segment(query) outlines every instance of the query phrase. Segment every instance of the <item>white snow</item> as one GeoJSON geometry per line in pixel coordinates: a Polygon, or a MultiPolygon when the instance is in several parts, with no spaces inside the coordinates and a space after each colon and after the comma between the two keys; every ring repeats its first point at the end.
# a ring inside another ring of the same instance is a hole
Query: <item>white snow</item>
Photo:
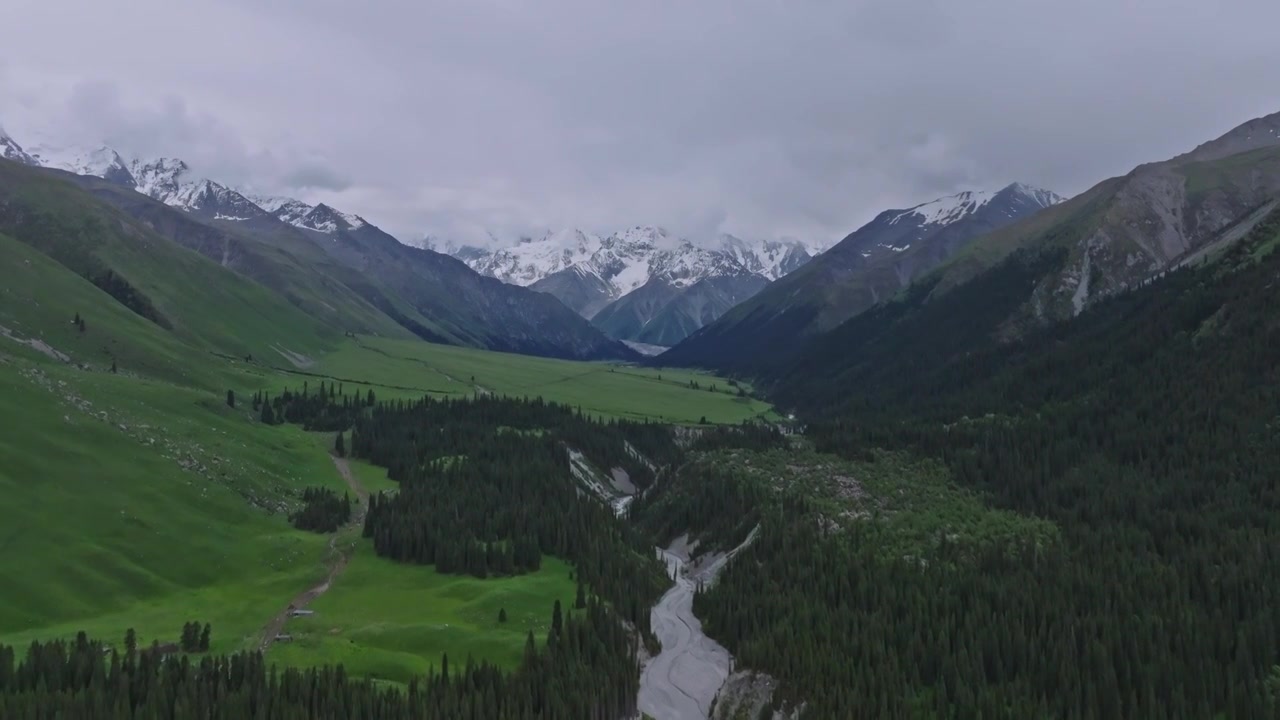
{"type": "Polygon", "coordinates": [[[8,133],[0,126],[0,158],[11,160],[22,163],[29,164],[36,164],[37,161],[19,145],[17,141],[7,134],[8,133]]]}
{"type": "Polygon", "coordinates": [[[55,145],[42,143],[32,148],[31,155],[43,166],[67,171],[80,175],[104,177],[112,171],[128,171],[128,163],[114,150],[104,145],[91,148],[55,145]]]}
{"type": "Polygon", "coordinates": [[[809,247],[798,240],[745,240],[725,234],[705,246],[678,238],[659,227],[640,225],[603,236],[572,228],[553,231],[536,238],[525,237],[488,251],[436,238],[424,238],[423,245],[458,257],[477,271],[512,284],[527,286],[555,273],[569,269],[582,275],[597,277],[607,285],[613,298],[621,297],[643,286],[657,276],[677,287],[686,287],[708,277],[755,274],[770,280],[776,279],[803,263],[811,254],[809,247]]]}
{"type": "Polygon", "coordinates": [[[971,214],[989,202],[995,194],[988,191],[968,191],[938,199],[914,207],[890,219],[890,224],[895,224],[900,220],[912,214],[918,215],[922,218],[919,222],[923,224],[950,224],[971,214]]]}
{"type": "Polygon", "coordinates": [[[901,212],[889,219],[888,223],[892,225],[911,216],[916,216],[915,221],[922,225],[948,225],[968,217],[987,204],[1000,193],[1006,190],[1011,190],[1023,196],[1030,202],[1041,207],[1047,207],[1061,202],[1065,199],[1055,193],[1022,183],[1014,183],[999,191],[967,191],[933,200],[901,212]]]}

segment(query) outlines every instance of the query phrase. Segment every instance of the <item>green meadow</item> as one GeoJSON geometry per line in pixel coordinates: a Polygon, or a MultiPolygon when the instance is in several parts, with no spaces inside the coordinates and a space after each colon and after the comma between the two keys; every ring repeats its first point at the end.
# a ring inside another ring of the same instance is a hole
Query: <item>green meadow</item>
{"type": "MultiPolygon", "coordinates": [[[[5,519],[0,525],[0,643],[20,646],[37,638],[70,637],[79,631],[119,643],[132,627],[143,644],[176,641],[185,622],[211,623],[213,652],[258,646],[264,627],[293,597],[323,580],[334,557],[329,537],[295,530],[286,521],[302,490],[313,485],[348,490],[327,453],[333,438],[288,426],[263,426],[249,405],[252,393],[330,381],[374,389],[379,397],[462,396],[485,392],[559,400],[600,416],[731,423],[772,413],[767,404],[741,395],[724,380],[695,372],[543,359],[378,337],[342,337],[297,325],[273,335],[297,313],[276,303],[255,304],[260,288],[252,283],[234,283],[235,297],[164,308],[175,328],[165,329],[136,315],[88,281],[28,246],[0,235],[0,470],[5,519]],[[234,391],[236,407],[227,405],[227,390],[234,391]]],[[[399,565],[379,558],[360,540],[344,573],[313,605],[316,616],[289,620],[284,630],[297,640],[271,648],[270,658],[291,665],[343,662],[351,672],[401,682],[439,662],[443,653],[464,663],[468,655],[509,667],[519,659],[529,629],[542,641],[555,599],[570,606],[575,588],[568,566],[549,557],[538,574],[490,580],[438,575],[429,567],[399,565]],[[496,621],[503,608],[510,622],[496,621]]],[[[371,493],[396,489],[383,468],[352,460],[353,475],[371,493]]]]}
{"type": "Polygon", "coordinates": [[[691,424],[704,419],[712,423],[737,423],[757,417],[774,417],[770,405],[739,392],[724,379],[696,371],[604,363],[589,363],[525,356],[419,342],[369,337],[350,339],[307,371],[329,377],[372,383],[376,393],[416,398],[426,392],[443,396],[487,392],[516,397],[538,397],[579,407],[585,412],[601,416],[691,424]]]}
{"type": "Polygon", "coordinates": [[[276,662],[297,666],[342,662],[350,673],[403,683],[441,664],[441,657],[447,653],[451,663],[464,663],[468,657],[510,668],[518,663],[530,630],[540,645],[546,639],[555,600],[559,599],[565,612],[571,609],[576,587],[569,565],[547,556],[538,572],[516,577],[485,579],[436,573],[433,567],[403,565],[375,556],[370,541],[361,539],[354,557],[335,587],[309,605],[314,615],[291,618],[283,629],[293,640],[274,644],[267,657],[276,662]],[[498,615],[505,609],[508,622],[499,622],[498,615]]]}

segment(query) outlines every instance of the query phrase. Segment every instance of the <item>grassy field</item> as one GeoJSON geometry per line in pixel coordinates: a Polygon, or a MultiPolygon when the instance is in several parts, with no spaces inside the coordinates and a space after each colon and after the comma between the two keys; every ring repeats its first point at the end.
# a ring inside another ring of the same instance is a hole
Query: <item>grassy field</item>
{"type": "MultiPolygon", "coordinates": [[[[297,594],[323,579],[331,556],[328,537],[294,530],[285,520],[303,488],[316,485],[347,490],[327,454],[333,435],[260,424],[249,406],[250,394],[329,379],[370,384],[381,398],[484,393],[537,396],[568,403],[600,415],[686,422],[736,422],[771,412],[766,404],[740,396],[724,381],[698,373],[551,360],[378,338],[333,338],[300,326],[279,335],[283,347],[308,356],[300,368],[270,349],[276,304],[264,304],[261,318],[240,318],[261,288],[236,285],[237,298],[207,298],[167,314],[190,326],[170,331],[138,316],[79,275],[29,247],[0,235],[0,416],[9,419],[0,435],[0,491],[6,512],[0,527],[0,643],[21,645],[37,638],[69,637],[80,631],[117,643],[134,627],[142,643],[176,641],[185,621],[210,622],[214,652],[255,647],[261,628],[297,594]],[[242,335],[249,340],[221,344],[220,338],[242,335]],[[235,408],[226,405],[227,389],[239,399],[235,408]],[[71,320],[78,314],[86,320],[83,332],[71,320]],[[253,351],[254,362],[246,362],[239,352],[253,351]]],[[[483,581],[435,574],[431,568],[394,565],[361,546],[330,592],[316,601],[317,616],[288,623],[299,642],[272,650],[272,658],[290,664],[343,661],[350,670],[400,682],[438,662],[443,651],[463,662],[468,654],[507,666],[517,661],[529,628],[542,638],[556,597],[567,605],[575,591],[567,566],[552,559],[533,576],[483,581]],[[511,622],[499,627],[496,613],[505,607],[511,622]]],[[[369,491],[395,490],[383,469],[353,460],[354,474],[369,491]]]]}
{"type": "Polygon", "coordinates": [[[724,379],[696,371],[556,360],[409,341],[364,337],[349,341],[308,371],[349,381],[372,383],[377,393],[416,398],[426,392],[441,395],[469,395],[479,391],[519,397],[539,397],[573,405],[600,416],[640,419],[645,418],[675,423],[697,423],[704,417],[711,423],[736,423],[755,417],[775,417],[767,403],[742,395],[724,379]]]}
{"type": "Polygon", "coordinates": [[[349,672],[401,683],[440,665],[441,655],[448,653],[451,662],[463,663],[468,656],[512,668],[519,662],[530,629],[540,645],[545,640],[555,600],[559,599],[566,612],[571,608],[576,587],[567,564],[546,556],[540,571],[523,576],[482,580],[470,577],[437,574],[432,567],[399,564],[376,556],[368,540],[363,540],[338,585],[310,605],[316,615],[290,619],[284,630],[294,641],[273,645],[268,659],[295,666],[342,662],[349,672]],[[498,613],[505,608],[509,620],[499,624],[498,613]]]}
{"type": "Polygon", "coordinates": [[[0,369],[0,416],[21,419],[0,435],[0,489],[7,511],[0,543],[0,566],[7,581],[0,599],[0,642],[13,643],[85,630],[117,641],[130,626],[144,639],[174,640],[185,620],[211,621],[217,650],[238,649],[293,592],[321,576],[326,539],[293,530],[277,511],[306,485],[340,486],[341,480],[312,437],[292,427],[264,428],[198,391],[102,373],[90,374],[27,362],[8,355],[0,369]]]}

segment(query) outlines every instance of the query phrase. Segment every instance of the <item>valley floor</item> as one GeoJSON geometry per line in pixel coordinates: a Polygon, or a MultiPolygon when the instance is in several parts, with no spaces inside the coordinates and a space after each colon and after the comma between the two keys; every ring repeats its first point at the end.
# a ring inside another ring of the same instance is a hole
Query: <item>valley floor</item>
{"type": "Polygon", "coordinates": [[[210,623],[213,653],[267,647],[271,659],[296,666],[343,662],[350,672],[403,682],[439,663],[442,653],[515,666],[528,630],[543,638],[550,605],[573,598],[571,567],[550,557],[539,572],[515,578],[480,580],[439,575],[431,568],[399,565],[375,556],[367,540],[359,539],[358,522],[330,537],[293,529],[285,519],[304,488],[318,486],[353,494],[364,508],[366,492],[396,489],[383,470],[358,460],[332,462],[333,433],[309,433],[291,425],[265,426],[250,408],[249,396],[326,382],[373,392],[379,398],[488,393],[541,397],[577,405],[592,414],[686,423],[735,422],[772,411],[719,379],[697,373],[542,359],[375,338],[349,338],[331,352],[306,358],[305,369],[281,356],[264,364],[182,350],[184,369],[157,373],[121,359],[117,373],[110,372],[100,346],[116,347],[115,357],[128,358],[129,326],[100,313],[87,331],[32,332],[30,318],[0,315],[11,336],[0,338],[0,416],[20,419],[0,435],[0,488],[10,509],[0,544],[2,575],[17,579],[0,598],[0,643],[21,646],[37,639],[71,637],[80,631],[119,644],[131,627],[143,644],[176,642],[184,622],[210,623]],[[315,615],[287,618],[290,601],[315,615]],[[498,610],[505,610],[511,620],[499,627],[498,610]],[[235,393],[236,407],[226,404],[226,389],[235,393]]]}

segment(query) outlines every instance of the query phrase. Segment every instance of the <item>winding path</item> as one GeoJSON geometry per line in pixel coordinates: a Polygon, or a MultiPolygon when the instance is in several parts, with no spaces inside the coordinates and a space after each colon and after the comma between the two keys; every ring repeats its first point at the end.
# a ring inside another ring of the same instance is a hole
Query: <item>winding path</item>
{"type": "Polygon", "coordinates": [[[348,524],[331,535],[329,542],[330,562],[329,572],[322,582],[304,591],[292,599],[288,606],[270,620],[262,631],[259,649],[264,652],[268,650],[282,630],[291,610],[303,608],[316,598],[325,593],[345,569],[350,557],[350,552],[338,549],[337,542],[344,529],[360,525],[367,510],[369,494],[352,472],[346,459],[331,455],[334,465],[346,483],[359,499],[356,513],[348,524]]]}
{"type": "Polygon", "coordinates": [[[729,675],[732,657],[726,649],[703,633],[701,623],[692,613],[692,600],[699,582],[710,582],[731,558],[755,539],[758,527],[735,549],[706,566],[689,573],[689,560],[681,542],[673,543],[669,549],[659,551],[668,568],[676,570],[676,583],[651,610],[651,627],[662,643],[662,651],[648,662],[643,669],[637,703],[639,711],[659,720],[695,720],[708,718],[716,695],[729,675]]]}

